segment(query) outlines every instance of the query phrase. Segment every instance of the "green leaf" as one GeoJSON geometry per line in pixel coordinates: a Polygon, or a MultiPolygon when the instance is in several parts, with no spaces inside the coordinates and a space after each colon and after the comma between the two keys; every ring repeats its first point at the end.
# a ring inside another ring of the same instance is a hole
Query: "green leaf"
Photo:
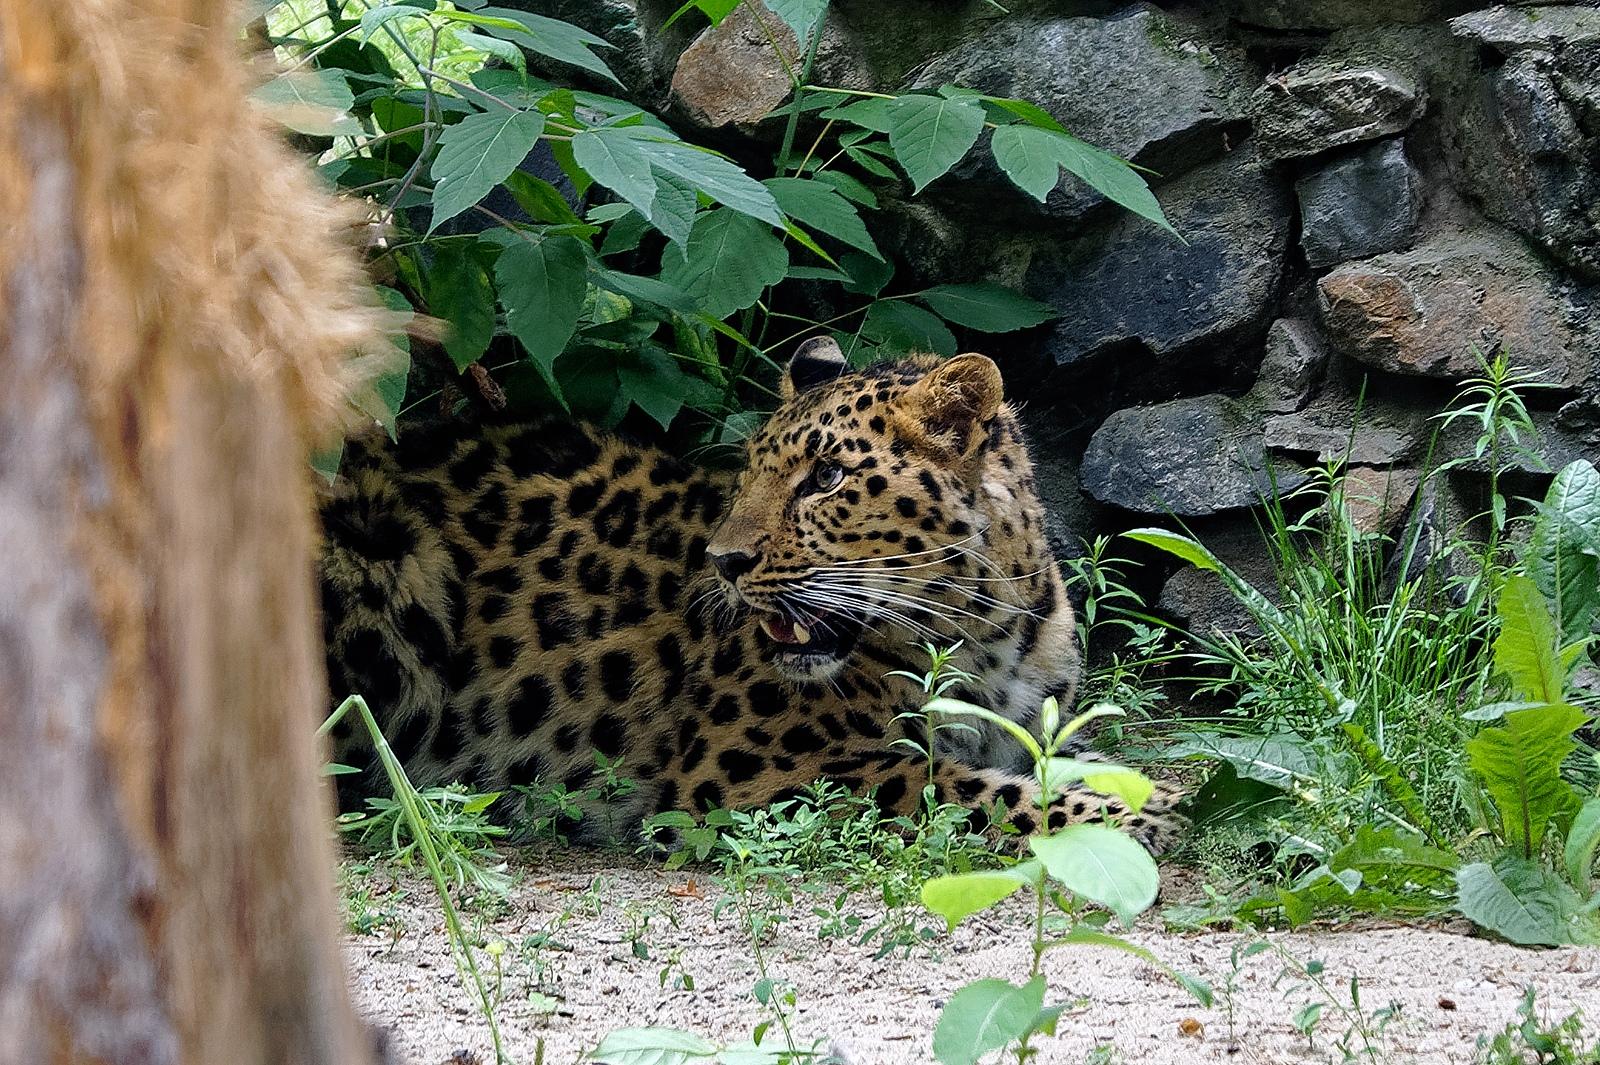
{"type": "Polygon", "coordinates": [[[611,190],[648,220],[657,192],[657,184],[650,163],[637,137],[620,128],[604,127],[577,133],[572,139],[571,148],[576,164],[597,183],[611,190]]]}
{"type": "Polygon", "coordinates": [[[1148,777],[1134,769],[1105,762],[1052,757],[1049,761],[1049,776],[1052,784],[1062,788],[1078,781],[1098,794],[1119,798],[1134,812],[1140,811],[1154,792],[1154,784],[1148,777]]]}
{"type": "Polygon", "coordinates": [[[573,334],[586,290],[587,256],[585,246],[573,237],[553,236],[536,243],[521,241],[510,245],[500,254],[495,270],[498,289],[510,332],[517,337],[548,385],[561,397],[552,367],[573,334]]]}
{"type": "Polygon", "coordinates": [[[1175,233],[1145,179],[1124,160],[1061,131],[1028,124],[1012,124],[997,128],[991,141],[991,150],[999,166],[1027,193],[1042,202],[1056,185],[1058,168],[1066,170],[1115,203],[1175,233]]]}
{"type": "Polygon", "coordinates": [[[946,320],[979,331],[996,333],[1007,332],[1040,324],[1056,316],[1057,312],[1047,305],[1026,297],[1007,287],[989,282],[939,285],[917,294],[916,298],[924,302],[946,320]]]}
{"type": "Polygon", "coordinates": [[[1563,857],[1568,877],[1576,888],[1585,895],[1593,893],[1592,873],[1597,853],[1600,849],[1600,797],[1591,797],[1585,801],[1568,831],[1563,857]]]}
{"type": "Polygon", "coordinates": [[[510,111],[499,109],[468,116],[443,131],[439,139],[439,151],[430,168],[435,185],[430,230],[476,204],[511,173],[533,148],[544,128],[545,116],[537,111],[510,111]]]}
{"type": "Polygon", "coordinates": [[[1494,643],[1495,668],[1507,677],[1518,696],[1544,703],[1558,703],[1563,701],[1567,671],[1559,657],[1559,637],[1546,600],[1532,579],[1518,574],[1509,578],[1502,588],[1498,603],[1501,630],[1494,643]]]}
{"type": "Polygon", "coordinates": [[[718,25],[739,6],[740,0],[686,0],[662,25],[663,32],[690,10],[697,9],[704,14],[713,26],[718,25]]]}
{"type": "Polygon", "coordinates": [[[1600,613],[1600,472],[1587,460],[1576,460],[1559,471],[1548,490],[1532,530],[1526,560],[1527,572],[1547,600],[1554,605],[1563,643],[1587,637],[1600,613]]]}
{"type": "Polygon", "coordinates": [[[890,115],[889,106],[894,100],[881,98],[867,98],[824,111],[820,117],[831,120],[848,122],[864,129],[883,134],[889,133],[893,125],[890,115]]]}
{"type": "Polygon", "coordinates": [[[1386,790],[1399,805],[1414,826],[1420,829],[1431,839],[1438,841],[1444,839],[1432,820],[1422,799],[1403,770],[1388,757],[1360,726],[1353,722],[1345,721],[1338,726],[1350,741],[1351,748],[1362,763],[1384,786],[1386,790]]]}
{"type": "Polygon", "coordinates": [[[397,18],[412,16],[426,18],[427,12],[415,6],[395,4],[379,6],[363,12],[359,24],[362,42],[369,41],[374,33],[385,24],[397,18]]]}
{"type": "Polygon", "coordinates": [[[966,917],[986,909],[1010,895],[1023,886],[1037,883],[1040,867],[1037,861],[1029,861],[1004,869],[980,871],[936,877],[924,883],[921,890],[922,903],[931,911],[945,918],[948,928],[953,929],[966,917]]]}
{"type": "Polygon", "coordinates": [[[1328,868],[1336,873],[1351,869],[1381,873],[1393,870],[1405,870],[1407,875],[1414,878],[1419,872],[1425,875],[1451,875],[1459,868],[1460,862],[1456,853],[1428,845],[1422,837],[1393,826],[1378,827],[1363,825],[1358,828],[1353,839],[1329,859],[1328,868]]]}
{"type": "Polygon", "coordinates": [[[1268,634],[1281,633],[1291,628],[1282,612],[1253,586],[1224,564],[1204,545],[1187,536],[1159,528],[1141,528],[1122,533],[1127,538],[1159,548],[1203,570],[1218,574],[1234,598],[1240,602],[1268,634]]]}
{"type": "Polygon", "coordinates": [[[946,356],[955,355],[956,343],[954,336],[939,318],[923,308],[902,300],[881,300],[872,304],[861,327],[862,335],[892,351],[915,353],[929,352],[946,356]]]}
{"type": "Polygon", "coordinates": [[[360,125],[348,112],[355,102],[343,70],[332,68],[286,72],[261,86],[251,94],[251,99],[276,121],[297,132],[312,136],[345,136],[363,133],[360,125]]]}
{"type": "Polygon", "coordinates": [[[1470,766],[1480,776],[1501,818],[1501,839],[1528,858],[1537,855],[1549,822],[1574,809],[1579,799],[1573,788],[1561,775],[1562,762],[1574,746],[1573,733],[1587,722],[1587,714],[1569,704],[1554,704],[1508,713],[1502,726],[1485,728],[1465,743],[1470,766]]]}
{"type": "Polygon", "coordinates": [[[623,84],[610,69],[591,49],[613,47],[610,43],[567,22],[512,9],[485,7],[474,13],[481,19],[494,20],[480,23],[496,35],[512,41],[538,54],[595,73],[620,86],[623,84]],[[520,29],[512,30],[500,25],[507,20],[521,25],[520,29]]]}
{"type": "Polygon", "coordinates": [[[1491,865],[1480,862],[1465,866],[1457,874],[1458,905],[1461,913],[1478,925],[1516,944],[1555,946],[1573,941],[1572,918],[1582,905],[1575,891],[1535,861],[1503,855],[1491,865]]]}
{"type": "Polygon", "coordinates": [[[792,178],[772,178],[762,182],[773,195],[779,208],[788,216],[864,252],[879,260],[884,260],[854,206],[835,187],[814,179],[792,178]]]}
{"type": "Polygon", "coordinates": [[[1125,925],[1131,925],[1137,915],[1150,906],[1156,897],[1159,878],[1157,868],[1149,853],[1129,836],[1106,826],[1095,824],[1074,824],[1050,836],[1035,836],[1029,839],[1029,847],[1043,863],[1050,876],[1074,893],[1111,909],[1125,925]]]}
{"type": "Polygon", "coordinates": [[[864,183],[849,175],[839,171],[827,170],[813,174],[811,180],[833,186],[840,194],[862,206],[875,209],[878,205],[877,196],[864,183]]]}
{"type": "Polygon", "coordinates": [[[312,469],[330,486],[336,481],[342,460],[345,441],[338,439],[330,447],[316,449],[311,458],[312,469]]]}
{"type": "Polygon", "coordinates": [[[736,165],[722,157],[679,141],[663,139],[660,132],[646,127],[623,127],[623,131],[633,137],[652,166],[687,183],[713,200],[731,209],[777,226],[783,225],[783,217],[770,191],[736,165]]]}
{"type": "Polygon", "coordinates": [[[754,303],[765,288],[782,280],[788,264],[787,251],[769,227],[748,216],[725,209],[705,212],[697,219],[684,248],[671,247],[664,255],[660,281],[691,295],[708,314],[722,319],[754,303]]]}
{"type": "Polygon", "coordinates": [[[919,192],[931,182],[945,173],[971,149],[983,127],[984,115],[982,108],[970,100],[913,94],[899,97],[886,107],[890,143],[896,158],[913,182],[914,190],[919,192]]]}
{"type": "Polygon", "coordinates": [[[936,1060],[944,1065],[973,1065],[988,1052],[1008,1046],[1027,1034],[1042,1008],[1045,985],[1044,977],[1036,977],[1020,987],[999,979],[978,980],[959,989],[944,1007],[933,1033],[933,1052],[936,1060]]]}
{"type": "Polygon", "coordinates": [[[699,1059],[711,1059],[717,1052],[717,1047],[699,1035],[681,1030],[662,1028],[623,1028],[609,1033],[589,1056],[599,1065],[677,1065],[699,1059]]]}
{"type": "Polygon", "coordinates": [[[428,306],[431,313],[450,324],[442,343],[459,373],[482,357],[494,335],[495,325],[495,293],[487,272],[478,258],[463,241],[447,241],[437,245],[433,264],[428,272],[428,306]]]}
{"type": "Polygon", "coordinates": [[[703,401],[710,386],[702,379],[684,373],[670,353],[654,343],[637,347],[628,357],[617,362],[617,375],[624,392],[632,402],[666,429],[687,401],[703,401]]]}
{"type": "Polygon", "coordinates": [[[1291,788],[1295,783],[1313,781],[1317,776],[1316,761],[1303,740],[1294,734],[1271,734],[1250,737],[1218,735],[1206,732],[1183,733],[1178,742],[1167,751],[1167,757],[1184,758],[1199,756],[1219,759],[1231,765],[1240,777],[1285,789],[1291,788]]]}
{"type": "Polygon", "coordinates": [[[695,190],[685,182],[669,174],[657,174],[656,194],[648,221],[675,245],[683,246],[689,237],[699,205],[695,190]]]}
{"type": "Polygon", "coordinates": [[[808,41],[812,29],[825,13],[829,0],[763,0],[764,6],[786,23],[794,33],[798,42],[803,48],[808,41]]]}
{"type": "Polygon", "coordinates": [[[522,170],[514,170],[504,181],[505,186],[520,207],[533,221],[551,224],[577,224],[582,221],[556,187],[548,181],[534,176],[522,170]]]}

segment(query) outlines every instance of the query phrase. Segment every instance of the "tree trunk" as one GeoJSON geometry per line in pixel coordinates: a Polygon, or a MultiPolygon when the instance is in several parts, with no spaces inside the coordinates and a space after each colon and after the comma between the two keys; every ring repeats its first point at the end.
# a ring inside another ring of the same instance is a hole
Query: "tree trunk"
{"type": "Polygon", "coordinates": [[[378,1056],[349,1004],[339,948],[328,801],[312,731],[327,704],[311,593],[313,521],[305,454],[339,405],[341,357],[370,332],[355,255],[336,236],[347,224],[252,113],[231,5],[199,0],[94,0],[62,5],[0,0],[0,201],[8,212],[0,242],[0,810],[0,1062],[360,1065],[378,1056]]]}

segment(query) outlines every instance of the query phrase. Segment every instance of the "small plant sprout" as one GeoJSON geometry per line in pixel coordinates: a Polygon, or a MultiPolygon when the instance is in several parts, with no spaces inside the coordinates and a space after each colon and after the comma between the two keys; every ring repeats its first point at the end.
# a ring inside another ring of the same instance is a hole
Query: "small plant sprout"
{"type": "MultiPolygon", "coordinates": [[[[905,748],[920,756],[928,766],[928,781],[925,797],[930,804],[935,781],[937,738],[938,733],[945,730],[977,732],[972,725],[958,721],[933,721],[925,703],[920,708],[902,712],[894,719],[896,723],[904,723],[908,734],[893,741],[892,746],[905,748]]],[[[930,660],[930,668],[923,674],[919,675],[907,670],[890,671],[886,676],[908,679],[919,686],[925,695],[931,698],[942,697],[954,687],[974,680],[973,675],[953,664],[953,660],[963,643],[959,641],[950,647],[940,648],[932,643],[925,643],[922,648],[930,660]]]]}
{"type": "MultiPolygon", "coordinates": [[[[1208,1006],[1212,997],[1208,986],[1174,972],[1143,947],[1104,931],[1105,916],[1087,908],[1086,902],[1106,907],[1126,927],[1155,901],[1159,872],[1147,851],[1124,833],[1102,824],[1074,824],[1052,833],[1035,835],[1028,840],[1031,858],[1007,868],[936,877],[923,885],[923,904],[943,917],[951,929],[970,915],[986,910],[1025,886],[1032,890],[1035,903],[1031,942],[1032,963],[1026,980],[1020,984],[996,978],[978,980],[958,990],[944,1008],[933,1034],[933,1055],[943,1065],[974,1065],[987,1054],[1009,1048],[1021,1064],[1036,1057],[1035,1037],[1052,1034],[1064,1005],[1046,1005],[1047,983],[1042,964],[1046,953],[1058,947],[1080,945],[1109,947],[1133,954],[1166,972],[1208,1006]]],[[[1072,737],[1092,719],[1121,715],[1120,707],[1100,703],[1062,725],[1059,703],[1046,699],[1041,713],[1042,741],[1016,723],[979,706],[940,696],[929,701],[928,713],[975,717],[1006,729],[1032,756],[1044,809],[1062,788],[1079,783],[1103,795],[1114,796],[1137,812],[1153,793],[1153,782],[1132,768],[1059,756],[1072,737]]]]}

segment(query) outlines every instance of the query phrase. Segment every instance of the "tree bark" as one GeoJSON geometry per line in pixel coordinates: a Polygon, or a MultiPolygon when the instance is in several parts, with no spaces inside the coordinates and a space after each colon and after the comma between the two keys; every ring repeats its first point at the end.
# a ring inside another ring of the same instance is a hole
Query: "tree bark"
{"type": "Polygon", "coordinates": [[[313,522],[305,453],[341,394],[339,360],[373,323],[361,301],[357,261],[335,232],[343,223],[252,113],[230,5],[195,0],[95,0],[55,6],[0,0],[0,198],[8,213],[0,240],[0,664],[0,1062],[360,1065],[378,1060],[372,1040],[350,1007],[338,941],[330,813],[312,730],[327,704],[311,590],[313,522]]]}

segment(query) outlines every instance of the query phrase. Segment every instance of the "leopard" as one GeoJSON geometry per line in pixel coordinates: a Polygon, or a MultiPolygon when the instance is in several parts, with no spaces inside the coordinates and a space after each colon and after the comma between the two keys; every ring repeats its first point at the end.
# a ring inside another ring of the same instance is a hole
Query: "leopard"
{"type": "MultiPolygon", "coordinates": [[[[1113,822],[1158,854],[1181,832],[1180,790],[1162,783],[1138,811],[1074,783],[1045,802],[1009,722],[1035,733],[1046,697],[1071,707],[1081,666],[1074,610],[1045,532],[1045,515],[1016,407],[1006,401],[999,366],[984,354],[916,355],[865,367],[850,366],[836,341],[824,336],[799,347],[781,375],[778,408],[744,441],[742,465],[723,471],[576,422],[533,421],[356,435],[321,506],[325,538],[319,568],[331,691],[362,694],[415,785],[458,783],[479,791],[556,788],[571,799],[564,823],[577,843],[641,834],[660,814],[762,806],[799,795],[820,778],[873,797],[887,818],[914,814],[925,797],[966,807],[977,830],[1021,838],[1081,821],[1113,822]],[[946,694],[997,714],[936,728],[925,713],[929,651],[943,651],[946,694]],[[595,788],[600,773],[626,778],[629,787],[595,788]]],[[[343,720],[334,730],[335,760],[376,766],[370,739],[343,720]]]]}

